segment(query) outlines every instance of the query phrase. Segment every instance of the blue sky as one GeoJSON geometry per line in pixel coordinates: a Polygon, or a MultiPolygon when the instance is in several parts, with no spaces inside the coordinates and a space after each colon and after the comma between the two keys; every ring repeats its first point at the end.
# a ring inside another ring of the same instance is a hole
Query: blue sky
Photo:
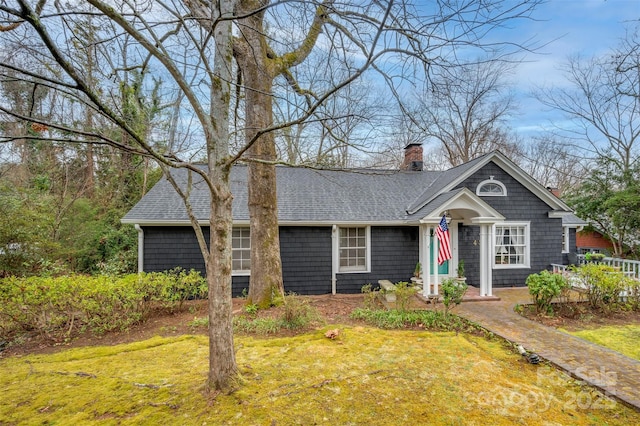
{"type": "Polygon", "coordinates": [[[510,125],[521,135],[526,136],[536,134],[540,128],[548,127],[550,119],[557,120],[562,119],[557,114],[547,111],[536,100],[527,96],[535,85],[566,85],[559,68],[570,55],[579,54],[589,57],[605,53],[610,49],[616,47],[620,39],[624,37],[626,28],[633,28],[633,20],[640,20],[640,0],[550,0],[545,4],[540,6],[534,13],[535,21],[519,21],[511,33],[524,38],[533,37],[541,43],[550,42],[537,55],[527,55],[526,62],[520,65],[515,76],[516,89],[520,105],[519,114],[510,121],[510,125]]]}

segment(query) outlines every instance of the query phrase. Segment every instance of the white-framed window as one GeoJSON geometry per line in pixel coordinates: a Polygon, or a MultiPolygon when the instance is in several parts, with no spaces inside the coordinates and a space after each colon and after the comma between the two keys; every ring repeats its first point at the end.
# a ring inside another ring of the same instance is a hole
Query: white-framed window
{"type": "Polygon", "coordinates": [[[570,237],[570,231],[569,227],[563,227],[562,238],[562,242],[563,246],[562,251],[564,253],[569,253],[570,249],[570,243],[569,245],[570,237]]]}
{"type": "Polygon", "coordinates": [[[494,225],[494,268],[528,268],[530,264],[529,255],[530,250],[529,223],[503,223],[494,225]]]}
{"type": "Polygon", "coordinates": [[[250,228],[246,227],[240,228],[233,228],[232,235],[232,273],[236,275],[249,274],[250,272],[251,249],[250,240],[250,228]]]}
{"type": "Polygon", "coordinates": [[[476,189],[476,195],[481,196],[507,196],[507,191],[505,186],[502,182],[495,180],[492,175],[491,178],[483,181],[479,183],[476,189]]]}
{"type": "Polygon", "coordinates": [[[369,272],[370,244],[370,227],[339,227],[339,272],[369,272]]]}

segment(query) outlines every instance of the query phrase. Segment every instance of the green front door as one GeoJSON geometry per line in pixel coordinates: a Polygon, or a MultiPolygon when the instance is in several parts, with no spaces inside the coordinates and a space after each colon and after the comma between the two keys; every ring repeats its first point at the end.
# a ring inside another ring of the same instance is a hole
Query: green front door
{"type": "MultiPolygon", "coordinates": [[[[443,265],[438,265],[438,274],[441,275],[448,275],[449,273],[449,259],[442,264],[443,265]]],[[[434,241],[434,237],[432,234],[431,238],[430,251],[430,255],[429,259],[431,260],[434,259],[434,250],[435,246],[434,241]]],[[[434,263],[432,260],[430,263],[430,274],[433,274],[434,267],[434,263]]],[[[437,243],[437,238],[435,238],[435,242],[437,243]]],[[[437,257],[437,252],[436,254],[436,259],[437,257]]]]}

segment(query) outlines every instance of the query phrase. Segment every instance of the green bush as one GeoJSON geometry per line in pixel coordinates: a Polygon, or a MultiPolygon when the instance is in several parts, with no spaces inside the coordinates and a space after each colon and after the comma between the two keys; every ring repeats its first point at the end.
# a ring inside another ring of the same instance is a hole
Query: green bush
{"type": "Polygon", "coordinates": [[[86,329],[98,333],[114,330],[123,330],[147,317],[152,307],[158,305],[166,309],[180,308],[185,300],[202,297],[206,294],[206,281],[196,272],[174,271],[170,273],[133,274],[117,277],[100,275],[96,276],[72,275],[56,277],[31,277],[25,278],[9,277],[0,280],[0,331],[5,337],[13,333],[24,331],[35,332],[56,339],[71,335],[75,330],[86,329]]]}
{"type": "Polygon", "coordinates": [[[589,303],[592,308],[600,310],[605,313],[610,313],[618,309],[622,306],[620,295],[627,287],[633,288],[633,284],[630,279],[625,277],[624,273],[610,266],[599,264],[586,264],[577,268],[576,272],[578,276],[583,282],[587,291],[587,298],[589,303]]]}
{"type": "Polygon", "coordinates": [[[234,316],[233,321],[234,329],[239,332],[262,334],[270,334],[275,333],[283,329],[288,329],[293,330],[305,328],[314,322],[319,320],[320,316],[315,308],[310,304],[309,299],[301,297],[293,293],[284,296],[280,315],[277,317],[257,317],[258,310],[256,305],[247,305],[246,315],[234,316]]]}
{"type": "Polygon", "coordinates": [[[462,302],[463,297],[466,292],[468,288],[467,284],[451,278],[449,278],[442,281],[441,288],[443,300],[443,304],[445,307],[445,315],[448,315],[449,310],[453,308],[462,302]]]}
{"type": "Polygon", "coordinates": [[[318,319],[319,315],[309,302],[309,299],[303,298],[293,293],[290,293],[284,297],[282,320],[283,327],[290,329],[299,329],[305,327],[313,321],[318,319]]]}
{"type": "Polygon", "coordinates": [[[560,296],[564,290],[568,288],[568,284],[566,279],[563,275],[550,273],[549,271],[544,270],[537,274],[532,274],[527,277],[526,284],[533,299],[537,311],[549,314],[553,314],[552,301],[555,297],[560,296]]]}
{"type": "Polygon", "coordinates": [[[429,310],[407,310],[403,311],[395,309],[390,310],[357,308],[351,313],[351,318],[363,321],[380,328],[389,329],[396,329],[410,327],[422,327],[429,330],[442,331],[465,331],[473,328],[467,321],[455,315],[446,315],[442,312],[429,310]]]}
{"type": "Polygon", "coordinates": [[[417,293],[419,289],[406,282],[399,282],[395,284],[396,305],[396,309],[401,311],[405,311],[409,309],[411,300],[417,293]]]}
{"type": "Polygon", "coordinates": [[[634,310],[640,310],[640,281],[632,279],[626,278],[625,280],[627,285],[626,288],[626,301],[629,307],[634,310]]]}
{"type": "Polygon", "coordinates": [[[360,289],[364,296],[363,303],[364,308],[369,309],[374,309],[382,305],[379,299],[380,295],[380,291],[372,288],[374,287],[370,283],[365,285],[360,289]]]}

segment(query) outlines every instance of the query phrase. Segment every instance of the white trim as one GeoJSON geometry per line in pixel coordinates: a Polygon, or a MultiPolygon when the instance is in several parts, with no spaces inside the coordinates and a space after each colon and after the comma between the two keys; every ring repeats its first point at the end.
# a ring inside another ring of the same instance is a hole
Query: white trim
{"type": "Polygon", "coordinates": [[[338,232],[337,255],[338,265],[337,263],[338,273],[343,274],[366,273],[371,273],[371,226],[366,225],[356,226],[338,226],[338,232]],[[365,228],[365,265],[364,269],[343,269],[340,265],[340,240],[339,229],[349,229],[352,228],[365,228]]]}
{"type": "Polygon", "coordinates": [[[493,269],[530,269],[530,246],[531,242],[530,237],[530,222],[515,222],[505,221],[493,225],[491,233],[493,237],[491,244],[491,263],[493,269]],[[525,243],[524,264],[495,264],[496,250],[496,228],[500,226],[509,226],[516,227],[525,226],[525,243]]]}
{"type": "Polygon", "coordinates": [[[138,233],[138,245],[137,249],[138,263],[138,272],[140,273],[144,272],[144,231],[138,223],[133,225],[138,233]]]}
{"type": "Polygon", "coordinates": [[[570,227],[568,226],[563,226],[563,234],[564,232],[563,244],[562,253],[569,253],[570,251],[570,227]]]}
{"type": "MultiPolygon", "coordinates": [[[[334,225],[351,227],[360,226],[416,226],[420,224],[416,218],[411,220],[377,221],[287,221],[278,220],[279,226],[321,227],[331,227],[334,225]]],[[[183,221],[178,220],[174,221],[158,220],[159,221],[148,220],[141,222],[136,219],[132,220],[121,220],[121,224],[138,224],[142,226],[191,226],[191,222],[187,220],[183,221]]],[[[233,220],[233,226],[249,226],[250,222],[247,220],[233,220]]],[[[210,226],[209,220],[202,220],[198,222],[200,226],[210,226]]]]}
{"type": "Polygon", "coordinates": [[[483,181],[478,184],[476,188],[476,195],[484,197],[503,197],[507,196],[507,189],[505,185],[501,182],[497,180],[496,181],[492,175],[491,178],[483,181]],[[485,185],[490,183],[498,186],[502,189],[502,193],[492,193],[490,192],[482,193],[481,190],[485,185]]]}
{"type": "Polygon", "coordinates": [[[505,220],[505,217],[487,203],[467,188],[462,188],[458,193],[445,202],[440,205],[435,209],[426,213],[424,217],[418,222],[423,223],[433,223],[438,224],[442,217],[443,212],[448,211],[454,213],[457,211],[471,211],[478,216],[466,217],[455,217],[454,219],[458,220],[464,223],[469,220],[472,223],[476,223],[476,221],[484,221],[488,223],[493,223],[505,220]]]}
{"type": "Polygon", "coordinates": [[[334,224],[332,227],[332,235],[331,233],[332,241],[332,276],[331,280],[332,290],[332,294],[336,295],[337,291],[337,275],[339,271],[339,243],[338,226],[334,224]]]}

